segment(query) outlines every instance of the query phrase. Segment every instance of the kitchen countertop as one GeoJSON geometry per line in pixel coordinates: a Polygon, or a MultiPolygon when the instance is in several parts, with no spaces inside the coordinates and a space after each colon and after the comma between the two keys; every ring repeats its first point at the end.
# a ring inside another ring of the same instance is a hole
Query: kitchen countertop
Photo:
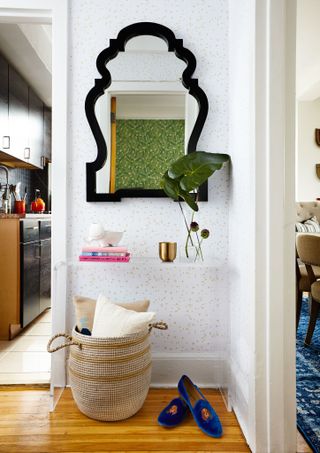
{"type": "Polygon", "coordinates": [[[0,220],[5,219],[21,219],[25,218],[32,219],[46,219],[50,220],[51,218],[51,214],[43,214],[39,213],[39,214],[34,213],[18,214],[14,213],[8,214],[4,213],[0,213],[0,220]]]}
{"type": "Polygon", "coordinates": [[[36,218],[41,219],[51,219],[51,214],[45,213],[26,213],[25,216],[25,218],[36,219],[36,218]]]}
{"type": "Polygon", "coordinates": [[[3,219],[20,219],[25,217],[25,214],[14,214],[14,213],[12,214],[0,213],[0,220],[3,219]]]}

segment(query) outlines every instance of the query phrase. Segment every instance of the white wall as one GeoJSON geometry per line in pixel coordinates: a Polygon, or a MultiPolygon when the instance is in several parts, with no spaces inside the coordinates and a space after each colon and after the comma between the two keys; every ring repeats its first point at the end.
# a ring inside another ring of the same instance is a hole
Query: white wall
{"type": "Polygon", "coordinates": [[[313,100],[320,96],[320,61],[319,57],[320,51],[320,36],[319,27],[320,5],[319,0],[297,0],[297,57],[296,61],[297,75],[296,83],[297,89],[297,98],[300,100],[313,100]]]}
{"type": "MultiPolygon", "coordinates": [[[[98,75],[95,66],[95,60],[99,52],[108,45],[109,38],[115,38],[120,30],[129,24],[140,21],[154,21],[168,26],[197,57],[198,65],[196,74],[209,99],[210,107],[209,115],[199,143],[199,149],[220,152],[228,152],[228,3],[223,0],[175,0],[153,0],[134,2],[130,0],[72,0],[71,5],[70,92],[70,152],[68,174],[70,208],[68,214],[69,259],[70,263],[68,324],[70,329],[74,321],[71,299],[72,294],[79,293],[96,297],[101,290],[114,299],[130,299],[150,297],[152,302],[151,308],[158,312],[158,318],[169,322],[170,328],[167,332],[153,335],[154,352],[162,357],[183,357],[193,364],[193,372],[197,372],[196,361],[200,358],[210,361],[224,357],[228,334],[227,330],[228,310],[228,169],[219,172],[209,181],[209,202],[201,204],[198,220],[201,225],[208,227],[213,234],[204,245],[206,259],[210,262],[219,261],[214,267],[158,267],[134,265],[113,266],[81,265],[77,264],[77,257],[91,222],[102,221],[109,229],[126,230],[125,241],[134,255],[151,256],[157,257],[158,241],[169,240],[178,241],[179,245],[183,245],[185,233],[177,204],[165,199],[127,199],[119,203],[87,203],[85,189],[85,162],[95,160],[96,146],[85,116],[84,103],[86,95],[98,75]]],[[[217,377],[208,367],[207,384],[217,383],[217,377]]],[[[169,371],[165,368],[161,371],[165,379],[170,379],[169,371]]],[[[173,375],[172,386],[176,383],[173,375]]],[[[185,360],[180,364],[185,368],[185,360]]]]}
{"type": "Polygon", "coordinates": [[[297,136],[296,169],[296,201],[312,201],[320,196],[320,181],[316,174],[315,164],[320,163],[320,148],[315,141],[315,128],[320,128],[320,99],[313,101],[303,101],[297,102],[297,136]]]}
{"type": "Polygon", "coordinates": [[[253,367],[253,352],[254,306],[253,267],[255,194],[253,185],[255,156],[251,139],[253,132],[254,121],[252,113],[254,81],[253,77],[254,59],[254,36],[253,17],[254,5],[251,0],[241,1],[229,0],[229,25],[230,29],[229,40],[229,97],[230,101],[229,132],[229,145],[232,162],[230,189],[229,220],[229,247],[230,281],[229,291],[230,303],[230,392],[232,404],[247,439],[252,438],[252,433],[249,433],[250,417],[249,405],[250,401],[250,389],[253,367]]]}
{"type": "Polygon", "coordinates": [[[232,404],[252,452],[263,453],[296,452],[295,364],[294,275],[294,144],[295,28],[295,2],[291,0],[229,0],[230,122],[230,151],[232,158],[231,186],[229,208],[230,309],[230,389],[232,404]]]}

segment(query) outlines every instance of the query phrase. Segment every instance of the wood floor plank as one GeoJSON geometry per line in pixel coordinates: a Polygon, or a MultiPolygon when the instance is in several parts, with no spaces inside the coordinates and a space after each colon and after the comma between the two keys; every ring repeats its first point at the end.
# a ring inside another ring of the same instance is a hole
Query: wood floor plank
{"type": "Polygon", "coordinates": [[[180,426],[170,430],[160,427],[157,423],[157,417],[162,408],[177,394],[176,390],[170,389],[151,389],[143,408],[133,417],[125,421],[105,423],[89,419],[78,410],[72,397],[70,389],[65,389],[54,413],[49,413],[49,393],[43,389],[33,389],[29,391],[23,388],[7,389],[3,387],[0,391],[0,453],[7,453],[85,453],[149,453],[154,452],[161,453],[170,453],[246,452],[250,451],[246,443],[236,419],[233,413],[227,412],[218,390],[205,390],[206,395],[220,417],[224,430],[224,436],[219,439],[213,439],[203,434],[197,427],[191,416],[184,421],[180,426]]]}
{"type": "Polygon", "coordinates": [[[310,447],[308,445],[298,430],[297,433],[297,453],[312,453],[312,451],[310,447]]]}

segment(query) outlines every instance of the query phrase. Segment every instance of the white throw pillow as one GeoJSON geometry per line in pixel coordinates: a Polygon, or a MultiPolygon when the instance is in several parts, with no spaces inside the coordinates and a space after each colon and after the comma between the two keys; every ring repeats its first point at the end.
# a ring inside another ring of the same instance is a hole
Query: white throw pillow
{"type": "MultiPolygon", "coordinates": [[[[96,300],[88,297],[80,296],[73,296],[73,303],[75,308],[76,318],[76,325],[79,331],[84,328],[85,328],[92,332],[95,311],[96,305],[96,300]]],[[[130,302],[115,302],[110,300],[110,302],[118,305],[129,310],[140,312],[147,312],[150,304],[149,300],[145,300],[130,302]]]]}
{"type": "Polygon", "coordinates": [[[320,226],[318,220],[316,216],[313,217],[303,222],[296,222],[295,227],[296,225],[296,230],[297,232],[306,233],[320,233],[320,226]]]}
{"type": "Polygon", "coordinates": [[[92,336],[101,338],[112,337],[119,337],[146,330],[155,317],[155,312],[138,312],[132,311],[111,303],[106,297],[100,294],[97,300],[92,331],[92,336]]]}

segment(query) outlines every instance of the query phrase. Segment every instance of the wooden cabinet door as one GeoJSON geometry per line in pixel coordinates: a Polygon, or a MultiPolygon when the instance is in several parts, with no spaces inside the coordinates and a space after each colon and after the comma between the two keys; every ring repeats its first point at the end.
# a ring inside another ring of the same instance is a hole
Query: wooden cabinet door
{"type": "Polygon", "coordinates": [[[24,161],[24,149],[29,146],[28,139],[28,131],[29,127],[28,120],[28,85],[15,69],[9,66],[9,126],[11,143],[10,144],[10,154],[24,161]]]}
{"type": "Polygon", "coordinates": [[[9,99],[9,95],[8,91],[9,87],[8,83],[9,79],[9,73],[8,75],[9,67],[8,63],[0,53],[0,149],[11,149],[7,147],[10,145],[10,139],[3,137],[9,137],[9,115],[8,111],[9,99]]]}
{"type": "Polygon", "coordinates": [[[30,155],[30,163],[38,167],[42,167],[42,160],[44,141],[44,129],[43,125],[44,117],[43,103],[34,91],[29,87],[29,133],[30,155]]]}
{"type": "Polygon", "coordinates": [[[10,340],[10,332],[18,331],[20,322],[20,224],[19,219],[0,219],[0,308],[0,340],[10,340]]]}
{"type": "Polygon", "coordinates": [[[48,106],[44,106],[44,145],[43,149],[44,155],[47,160],[51,162],[51,114],[51,110],[48,106]]]}

